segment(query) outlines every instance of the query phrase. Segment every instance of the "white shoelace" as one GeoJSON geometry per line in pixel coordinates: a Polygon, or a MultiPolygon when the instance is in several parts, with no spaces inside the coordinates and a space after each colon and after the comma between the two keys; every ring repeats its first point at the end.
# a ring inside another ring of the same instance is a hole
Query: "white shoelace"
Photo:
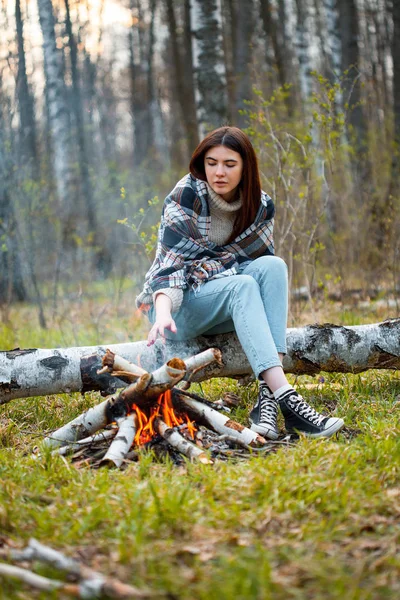
{"type": "Polygon", "coordinates": [[[288,400],[288,403],[291,408],[301,416],[307,419],[316,426],[320,426],[322,422],[325,418],[325,416],[320,414],[307,403],[303,399],[300,395],[291,395],[288,400]]]}
{"type": "Polygon", "coordinates": [[[260,421],[265,422],[274,427],[276,427],[278,410],[278,405],[276,399],[266,398],[260,398],[261,405],[260,410],[260,421]]]}

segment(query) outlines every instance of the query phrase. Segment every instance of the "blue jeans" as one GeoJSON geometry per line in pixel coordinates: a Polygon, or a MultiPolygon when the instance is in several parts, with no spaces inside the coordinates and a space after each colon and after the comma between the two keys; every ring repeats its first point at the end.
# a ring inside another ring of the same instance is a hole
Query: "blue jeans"
{"type": "MultiPolygon", "coordinates": [[[[191,289],[184,291],[181,307],[173,316],[177,327],[177,333],[165,332],[166,338],[173,340],[186,340],[202,335],[211,335],[235,331],[256,377],[264,370],[281,364],[278,353],[286,353],[286,335],[288,300],[288,289],[287,266],[281,258],[273,256],[264,256],[247,263],[241,269],[239,274],[216,279],[206,282],[195,291],[191,289]]],[[[149,312],[149,319],[153,324],[155,319],[155,311],[153,307],[149,312]]]]}

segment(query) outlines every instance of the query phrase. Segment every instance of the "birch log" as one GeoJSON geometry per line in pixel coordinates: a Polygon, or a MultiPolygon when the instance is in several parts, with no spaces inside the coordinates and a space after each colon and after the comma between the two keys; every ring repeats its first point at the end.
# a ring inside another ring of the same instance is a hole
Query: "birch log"
{"type": "MultiPolygon", "coordinates": [[[[10,558],[15,561],[37,561],[49,564],[54,568],[67,573],[79,580],[78,593],[74,594],[74,589],[69,589],[69,593],[81,598],[90,599],[101,598],[105,597],[110,598],[122,599],[135,598],[148,598],[154,595],[150,590],[141,589],[125,584],[118,580],[109,578],[98,572],[86,566],[54,549],[44,545],[32,538],[31,538],[27,547],[22,550],[12,550],[10,553],[10,558]]],[[[44,583],[51,581],[46,579],[44,583]]],[[[63,592],[68,590],[61,588],[63,592]]],[[[48,587],[43,589],[52,589],[48,587]]],[[[65,586],[68,584],[61,584],[65,586]]]]}
{"type": "Polygon", "coordinates": [[[102,403],[90,408],[72,421],[68,423],[46,438],[43,442],[44,446],[51,448],[55,448],[73,443],[79,440],[90,436],[106,426],[108,424],[107,411],[109,400],[104,400],[102,403]]]}
{"type": "MultiPolygon", "coordinates": [[[[196,372],[190,380],[201,381],[214,377],[241,377],[251,374],[251,368],[235,334],[231,333],[215,336],[202,336],[186,342],[167,341],[165,345],[160,341],[148,348],[146,341],[111,345],[57,349],[38,349],[16,350],[0,352],[0,405],[16,398],[95,390],[110,394],[125,384],[108,374],[98,375],[96,371],[102,368],[101,360],[108,348],[125,359],[138,364],[150,373],[174,356],[184,359],[212,347],[220,348],[222,355],[222,367],[215,363],[196,372]]],[[[288,330],[287,337],[288,352],[284,360],[284,368],[286,372],[297,374],[315,374],[321,371],[357,373],[370,369],[400,369],[400,318],[379,323],[347,327],[329,324],[308,326],[288,330]]]]}
{"type": "Polygon", "coordinates": [[[196,400],[180,395],[179,390],[175,390],[172,397],[174,406],[180,411],[184,412],[197,423],[203,424],[210,428],[219,434],[229,436],[229,438],[247,447],[257,448],[265,445],[266,441],[261,435],[242,425],[234,421],[228,417],[205,404],[196,400]]]}
{"type": "Polygon", "coordinates": [[[136,417],[135,413],[132,413],[118,420],[117,423],[119,430],[105,455],[101,461],[101,464],[110,466],[114,465],[119,468],[125,459],[133,443],[136,431],[136,417]]]}
{"type": "Polygon", "coordinates": [[[187,440],[175,429],[167,426],[167,424],[159,417],[155,419],[155,427],[159,434],[172,446],[187,457],[193,462],[197,461],[206,464],[213,464],[213,461],[209,459],[204,450],[187,440]]]}

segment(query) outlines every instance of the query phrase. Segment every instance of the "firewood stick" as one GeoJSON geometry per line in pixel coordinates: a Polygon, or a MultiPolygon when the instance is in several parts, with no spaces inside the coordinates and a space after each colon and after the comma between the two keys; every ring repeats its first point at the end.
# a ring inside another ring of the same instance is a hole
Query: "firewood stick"
{"type": "Polygon", "coordinates": [[[267,443],[265,439],[257,433],[232,420],[228,417],[202,403],[185,396],[179,394],[179,390],[174,390],[172,397],[173,404],[180,410],[186,410],[191,418],[205,422],[204,423],[218,433],[223,435],[227,435],[237,440],[240,444],[244,443],[251,447],[258,447],[267,443]]]}
{"type": "Polygon", "coordinates": [[[91,435],[103,428],[108,424],[106,410],[109,400],[107,399],[99,404],[89,409],[59,429],[43,441],[45,447],[54,448],[78,441],[91,435]]]}
{"type": "Polygon", "coordinates": [[[117,420],[118,432],[111,444],[107,452],[101,461],[101,465],[110,465],[112,464],[119,468],[124,461],[133,443],[135,436],[137,424],[136,423],[136,413],[132,413],[124,417],[117,420]]]}
{"type": "Polygon", "coordinates": [[[186,373],[185,364],[182,360],[175,358],[169,361],[151,374],[144,374],[135,382],[120,392],[118,396],[110,399],[107,409],[108,418],[110,422],[126,415],[135,403],[140,408],[145,408],[153,405],[161,394],[170,389],[177,383],[182,380],[186,373]]]}
{"type": "Polygon", "coordinates": [[[186,366],[187,375],[184,378],[190,381],[193,376],[200,370],[205,368],[211,364],[216,363],[219,367],[223,368],[222,355],[221,351],[217,348],[210,348],[183,360],[186,366]]]}
{"type": "Polygon", "coordinates": [[[155,427],[159,434],[172,446],[187,457],[194,462],[200,462],[204,464],[213,464],[213,461],[209,459],[204,450],[184,438],[179,432],[172,428],[167,426],[167,425],[161,418],[157,417],[154,422],[155,427]]]}
{"type": "Polygon", "coordinates": [[[148,598],[154,594],[149,590],[142,590],[113,579],[107,578],[100,573],[89,568],[66,556],[60,552],[42,544],[34,539],[30,539],[28,546],[23,551],[11,551],[11,557],[16,561],[31,561],[35,560],[47,563],[51,565],[55,568],[73,575],[80,580],[79,589],[80,597],[90,599],[98,598],[104,595],[111,598],[121,599],[124,598],[148,598]]]}
{"type": "Polygon", "coordinates": [[[53,580],[39,575],[27,569],[10,565],[4,563],[0,563],[0,576],[10,577],[19,580],[36,589],[44,591],[51,591],[58,590],[70,595],[80,598],[79,585],[73,584],[67,584],[58,580],[53,580]]]}
{"type": "Polygon", "coordinates": [[[109,373],[120,378],[122,373],[129,375],[137,379],[148,372],[137,365],[116,354],[109,349],[107,349],[105,354],[102,359],[103,368],[97,371],[97,374],[109,373]],[[118,372],[121,375],[117,375],[118,372]]]}
{"type": "Polygon", "coordinates": [[[54,454],[63,455],[87,445],[95,444],[98,442],[109,439],[115,436],[118,430],[116,429],[109,429],[83,439],[77,441],[72,443],[55,449],[52,453],[54,454]]]}

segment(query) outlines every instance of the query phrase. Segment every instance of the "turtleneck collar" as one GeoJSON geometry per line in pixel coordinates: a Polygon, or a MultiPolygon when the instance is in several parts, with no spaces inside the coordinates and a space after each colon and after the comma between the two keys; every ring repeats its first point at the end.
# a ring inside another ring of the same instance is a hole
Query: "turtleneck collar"
{"type": "Polygon", "coordinates": [[[240,191],[237,199],[231,202],[225,200],[210,187],[208,183],[206,183],[208,195],[211,203],[212,203],[214,209],[225,212],[234,212],[240,209],[242,205],[242,195],[240,191]]]}

